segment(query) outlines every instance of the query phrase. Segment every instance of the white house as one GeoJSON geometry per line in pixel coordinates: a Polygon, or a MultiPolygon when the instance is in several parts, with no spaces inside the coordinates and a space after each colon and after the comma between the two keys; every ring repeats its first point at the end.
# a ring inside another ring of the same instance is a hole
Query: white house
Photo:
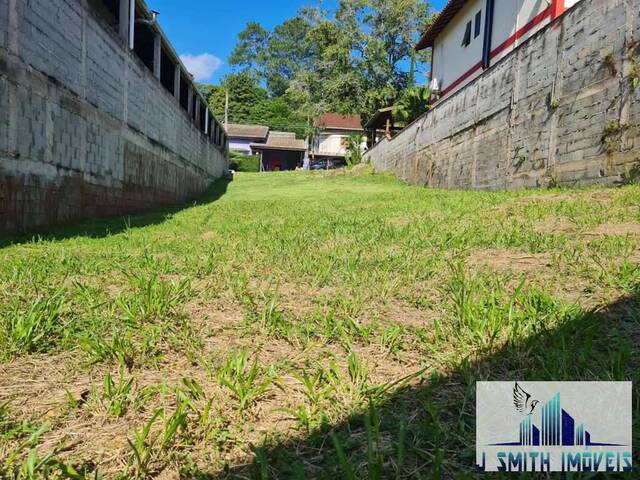
{"type": "Polygon", "coordinates": [[[346,156],[349,136],[355,134],[361,136],[361,148],[365,151],[367,144],[364,130],[360,116],[350,115],[344,115],[336,113],[328,113],[320,116],[314,120],[315,133],[310,144],[309,153],[313,160],[327,160],[337,164],[343,163],[346,156]]]}
{"type": "Polygon", "coordinates": [[[432,91],[440,99],[464,86],[521,44],[580,0],[450,0],[433,24],[425,33],[416,47],[417,51],[432,47],[431,83],[432,91]]]}

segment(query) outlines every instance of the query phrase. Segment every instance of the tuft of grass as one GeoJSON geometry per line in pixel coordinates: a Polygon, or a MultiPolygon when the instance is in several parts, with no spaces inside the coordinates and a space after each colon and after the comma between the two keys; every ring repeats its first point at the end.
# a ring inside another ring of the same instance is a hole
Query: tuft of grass
{"type": "Polygon", "coordinates": [[[272,376],[267,374],[264,369],[259,366],[257,358],[249,362],[247,350],[237,350],[232,352],[218,371],[217,377],[219,382],[228,389],[235,399],[237,403],[237,409],[243,416],[246,411],[254,403],[268,392],[273,382],[272,376]]]}
{"type": "Polygon", "coordinates": [[[179,314],[179,309],[189,297],[191,292],[190,282],[186,280],[178,283],[161,280],[157,274],[149,277],[138,275],[132,275],[131,281],[135,289],[133,293],[124,295],[117,298],[116,303],[122,313],[124,320],[132,324],[137,324],[152,321],[168,320],[179,314]]]}
{"type": "Polygon", "coordinates": [[[42,295],[25,306],[19,299],[15,299],[11,302],[5,317],[0,323],[2,352],[0,357],[10,358],[21,355],[46,352],[55,347],[56,343],[64,334],[63,330],[70,327],[65,323],[64,316],[68,309],[68,302],[63,291],[59,289],[42,295]]]}
{"type": "Polygon", "coordinates": [[[108,373],[105,377],[103,384],[102,398],[106,403],[108,413],[115,417],[122,417],[127,411],[134,398],[134,379],[130,377],[127,381],[121,374],[117,382],[113,380],[111,373],[108,373]]]}

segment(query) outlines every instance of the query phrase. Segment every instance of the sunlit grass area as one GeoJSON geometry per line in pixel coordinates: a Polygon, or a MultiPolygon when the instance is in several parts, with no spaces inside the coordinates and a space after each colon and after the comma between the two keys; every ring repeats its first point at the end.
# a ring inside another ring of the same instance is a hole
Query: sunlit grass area
{"type": "Polygon", "coordinates": [[[220,181],[200,203],[186,208],[59,229],[38,237],[0,239],[0,478],[166,478],[274,478],[388,478],[475,479],[475,381],[484,380],[634,380],[634,443],[639,444],[640,318],[640,187],[488,193],[431,190],[407,186],[393,178],[362,168],[358,172],[238,174],[233,182],[220,181]]]}

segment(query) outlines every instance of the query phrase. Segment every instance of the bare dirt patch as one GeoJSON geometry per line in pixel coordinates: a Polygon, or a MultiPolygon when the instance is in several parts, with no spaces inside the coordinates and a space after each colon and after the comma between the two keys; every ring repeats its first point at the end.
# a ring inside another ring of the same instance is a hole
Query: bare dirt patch
{"type": "Polygon", "coordinates": [[[428,326],[434,322],[434,314],[428,311],[405,305],[398,303],[393,303],[388,308],[384,316],[385,319],[398,325],[409,326],[417,328],[423,328],[428,326]]]}
{"type": "Polygon", "coordinates": [[[611,188],[600,190],[553,193],[545,193],[539,192],[509,200],[497,207],[497,211],[510,211],[514,208],[525,207],[538,204],[539,206],[557,204],[564,202],[585,202],[613,207],[613,203],[621,196],[621,190],[611,188]]]}
{"type": "Polygon", "coordinates": [[[471,268],[477,268],[485,270],[501,272],[528,273],[532,273],[548,269],[552,265],[551,256],[546,253],[537,254],[518,252],[512,250],[502,249],[480,249],[472,252],[467,261],[467,266],[471,268]]]}
{"type": "Polygon", "coordinates": [[[0,377],[0,398],[9,403],[12,408],[22,413],[23,418],[43,417],[48,418],[54,417],[66,400],[65,388],[73,395],[86,391],[92,383],[101,374],[97,369],[89,374],[79,370],[80,358],[76,353],[63,353],[49,356],[37,355],[18,359],[8,365],[4,365],[0,377]]]}
{"type": "Polygon", "coordinates": [[[539,233],[546,234],[564,234],[573,233],[577,231],[579,227],[574,223],[565,217],[547,216],[534,224],[534,230],[539,233]]]}
{"type": "Polygon", "coordinates": [[[606,223],[600,225],[584,234],[585,236],[590,237],[622,236],[631,236],[640,237],[640,224],[624,223],[618,224],[606,223]]]}

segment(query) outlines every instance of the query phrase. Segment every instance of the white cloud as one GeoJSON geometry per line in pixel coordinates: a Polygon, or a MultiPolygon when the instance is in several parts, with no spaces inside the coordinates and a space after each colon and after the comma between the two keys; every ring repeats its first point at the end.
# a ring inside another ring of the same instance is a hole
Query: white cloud
{"type": "Polygon", "coordinates": [[[199,55],[192,55],[190,54],[180,55],[180,59],[184,64],[189,72],[193,75],[196,81],[204,81],[210,79],[215,72],[222,66],[222,60],[214,55],[208,53],[204,53],[199,55]]]}

